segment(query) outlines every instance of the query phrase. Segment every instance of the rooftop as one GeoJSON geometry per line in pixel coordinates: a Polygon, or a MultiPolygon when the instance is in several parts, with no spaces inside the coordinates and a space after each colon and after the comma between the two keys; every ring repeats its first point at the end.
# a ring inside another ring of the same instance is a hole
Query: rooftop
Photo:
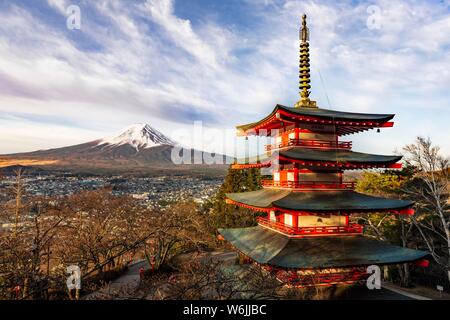
{"type": "Polygon", "coordinates": [[[321,191],[323,190],[297,192],[289,190],[262,189],[260,190],[242,193],[226,193],[227,198],[237,204],[257,208],[268,210],[275,209],[316,212],[335,212],[339,211],[350,212],[373,212],[394,211],[401,212],[402,210],[412,206],[413,202],[404,200],[392,199],[371,196],[349,190],[345,190],[321,191]]]}
{"type": "Polygon", "coordinates": [[[264,118],[256,122],[242,125],[236,127],[241,135],[254,134],[259,134],[258,129],[268,129],[268,135],[270,135],[270,129],[279,129],[286,126],[286,123],[293,122],[294,119],[298,121],[315,124],[333,125],[337,125],[336,134],[341,135],[350,134],[378,127],[391,126],[387,123],[396,115],[392,114],[377,114],[359,113],[338,111],[319,108],[307,108],[289,107],[277,104],[271,113],[264,118]],[[247,132],[252,130],[256,130],[256,132],[247,132]]]}
{"type": "Polygon", "coordinates": [[[402,156],[392,155],[380,155],[357,152],[351,151],[310,149],[306,148],[292,147],[274,153],[270,156],[266,154],[237,160],[238,167],[243,165],[252,164],[268,164],[272,162],[274,158],[278,158],[280,162],[298,162],[304,165],[321,165],[333,167],[342,167],[350,169],[377,167],[389,167],[394,164],[402,158],[402,156]]]}
{"type": "Polygon", "coordinates": [[[344,267],[363,266],[375,264],[382,265],[416,261],[428,256],[428,252],[415,250],[391,245],[387,243],[362,236],[332,237],[318,237],[292,238],[259,226],[247,228],[225,229],[218,229],[224,238],[240,251],[258,263],[287,268],[309,269],[316,268],[344,267]]]}

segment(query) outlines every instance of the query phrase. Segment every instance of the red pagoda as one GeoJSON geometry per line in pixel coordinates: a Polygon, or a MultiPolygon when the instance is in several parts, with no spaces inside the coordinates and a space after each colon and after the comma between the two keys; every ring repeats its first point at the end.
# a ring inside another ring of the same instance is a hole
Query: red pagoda
{"type": "Polygon", "coordinates": [[[310,97],[309,33],[304,14],[300,34],[300,100],[292,107],[277,105],[269,115],[259,121],[237,127],[239,134],[245,136],[254,135],[275,137],[275,144],[266,146],[266,154],[235,163],[231,168],[238,169],[272,167],[273,179],[263,181],[263,189],[255,191],[227,194],[227,202],[267,214],[259,218],[257,227],[226,229],[219,229],[220,234],[240,252],[252,261],[275,273],[279,280],[298,287],[360,282],[367,277],[367,265],[385,265],[419,261],[429,253],[396,246],[363,236],[364,226],[350,221],[353,214],[383,213],[405,215],[414,214],[412,202],[370,196],[353,191],[355,182],[343,182],[343,170],[375,168],[401,169],[400,156],[370,154],[352,151],[352,141],[340,141],[342,136],[377,128],[392,127],[394,114],[374,114],[343,112],[319,108],[310,97]]]}

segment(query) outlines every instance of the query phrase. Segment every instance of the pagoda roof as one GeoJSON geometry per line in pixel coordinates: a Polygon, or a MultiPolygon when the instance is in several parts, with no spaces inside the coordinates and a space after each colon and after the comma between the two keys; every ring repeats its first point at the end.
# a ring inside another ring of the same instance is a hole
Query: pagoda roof
{"type": "MultiPolygon", "coordinates": [[[[359,113],[338,111],[319,108],[289,107],[277,104],[271,113],[264,118],[256,122],[237,126],[238,132],[245,135],[248,130],[257,129],[266,124],[271,123],[271,125],[267,127],[268,130],[283,127],[283,120],[277,118],[276,114],[280,112],[288,118],[293,117],[300,121],[305,121],[305,122],[319,120],[330,121],[329,123],[348,127],[347,129],[343,128],[337,132],[340,135],[363,131],[375,127],[381,126],[393,118],[396,114],[379,114],[359,113]],[[364,122],[367,127],[358,129],[353,127],[364,122]]],[[[293,119],[286,119],[288,123],[293,119]]]]}
{"type": "Polygon", "coordinates": [[[280,162],[284,161],[299,162],[324,162],[331,165],[336,165],[345,167],[348,163],[350,169],[353,164],[355,168],[358,167],[384,166],[395,163],[400,160],[401,160],[402,156],[390,155],[378,155],[358,152],[337,150],[324,150],[293,147],[289,149],[283,149],[272,155],[260,155],[256,157],[251,157],[244,159],[238,159],[237,162],[238,166],[236,167],[254,164],[268,164],[272,162],[274,158],[279,157],[280,162]]]}
{"type": "Polygon", "coordinates": [[[362,236],[354,236],[336,237],[332,236],[316,237],[293,238],[260,226],[254,227],[230,229],[219,229],[219,233],[237,249],[258,263],[286,268],[306,269],[363,266],[377,264],[384,265],[416,261],[430,255],[426,252],[392,245],[387,243],[362,236]]]}
{"type": "Polygon", "coordinates": [[[377,197],[367,195],[350,190],[326,190],[300,191],[269,189],[259,189],[261,190],[238,193],[227,193],[226,197],[234,203],[240,205],[257,209],[266,209],[264,211],[275,209],[299,211],[320,212],[335,212],[340,211],[349,212],[369,212],[392,211],[398,211],[412,206],[414,202],[402,200],[377,197]]]}

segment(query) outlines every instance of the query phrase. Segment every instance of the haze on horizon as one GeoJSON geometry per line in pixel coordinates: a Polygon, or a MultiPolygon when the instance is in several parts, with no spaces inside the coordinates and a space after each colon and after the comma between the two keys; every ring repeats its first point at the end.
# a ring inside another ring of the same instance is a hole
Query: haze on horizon
{"type": "MultiPolygon", "coordinates": [[[[369,113],[395,113],[395,126],[378,134],[372,131],[343,138],[353,141],[355,151],[388,154],[411,142],[419,135],[431,138],[446,154],[450,155],[450,36],[450,1],[342,1],[300,1],[252,0],[208,1],[143,0],[133,1],[19,0],[14,2],[0,1],[0,141],[0,154],[31,151],[77,144],[108,136],[135,122],[147,123],[172,138],[176,129],[192,130],[195,121],[201,121],[205,127],[231,131],[235,125],[256,121],[267,115],[277,103],[292,106],[298,99],[298,32],[301,14],[307,13],[310,32],[312,82],[311,98],[322,108],[369,113]],[[81,30],[68,30],[66,8],[77,4],[81,10],[81,30]]],[[[210,146],[221,147],[224,141],[210,142],[210,146]]],[[[215,148],[205,151],[223,151],[215,148]]]]}

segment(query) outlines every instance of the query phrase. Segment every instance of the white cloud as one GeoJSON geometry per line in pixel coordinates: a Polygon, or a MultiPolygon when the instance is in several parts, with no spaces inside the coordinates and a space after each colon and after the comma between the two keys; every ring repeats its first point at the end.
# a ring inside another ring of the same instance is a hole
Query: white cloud
{"type": "Polygon", "coordinates": [[[65,14],[68,6],[69,6],[69,4],[67,0],[47,0],[47,3],[52,7],[58,11],[62,14],[65,14]]]}
{"type": "Polygon", "coordinates": [[[148,0],[145,5],[144,8],[148,10],[153,21],[158,24],[166,31],[166,35],[176,44],[188,52],[197,59],[199,63],[204,63],[214,68],[219,68],[215,50],[208,44],[201,40],[197,34],[192,29],[190,21],[176,17],[173,13],[173,0],[148,0]]]}

